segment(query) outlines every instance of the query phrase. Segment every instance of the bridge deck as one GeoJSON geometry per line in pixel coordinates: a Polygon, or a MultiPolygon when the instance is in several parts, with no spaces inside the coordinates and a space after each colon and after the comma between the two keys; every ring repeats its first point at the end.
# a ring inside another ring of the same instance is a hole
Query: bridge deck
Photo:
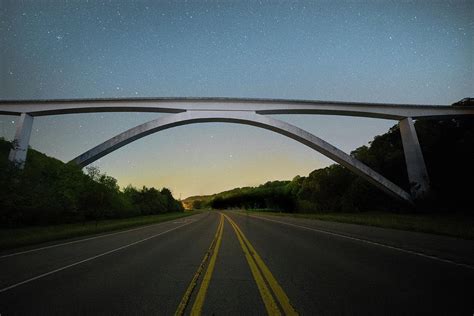
{"type": "Polygon", "coordinates": [[[426,105],[349,102],[317,101],[307,100],[264,99],[234,98],[119,98],[117,99],[74,99],[52,100],[6,100],[0,101],[0,114],[9,115],[19,115],[23,113],[28,113],[33,116],[40,116],[76,113],[99,112],[150,112],[177,113],[187,111],[245,111],[256,112],[260,114],[313,114],[355,116],[400,120],[407,117],[418,118],[427,118],[462,115],[474,115],[474,108],[466,106],[426,105]]]}

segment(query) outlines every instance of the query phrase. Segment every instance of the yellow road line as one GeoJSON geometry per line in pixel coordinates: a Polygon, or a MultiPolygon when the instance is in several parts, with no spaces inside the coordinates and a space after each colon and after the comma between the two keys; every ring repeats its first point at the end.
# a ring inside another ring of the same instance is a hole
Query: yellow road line
{"type": "Polygon", "coordinates": [[[248,248],[245,244],[236,227],[236,224],[229,219],[226,215],[224,215],[229,221],[235,232],[244,253],[257,286],[263,301],[268,314],[271,315],[281,315],[278,307],[270,291],[265,282],[263,277],[254,260],[248,248]]]}
{"type": "MultiPolygon", "coordinates": [[[[292,306],[288,297],[273,275],[263,261],[254,248],[242,232],[236,223],[228,216],[224,215],[227,219],[232,225],[238,236],[240,235],[248,248],[249,252],[262,272],[265,278],[276,297],[285,314],[288,315],[299,315],[292,306]]],[[[266,310],[270,315],[270,311],[266,310]]]]}
{"type": "Polygon", "coordinates": [[[213,240],[200,265],[188,287],[174,315],[177,316],[183,315],[189,301],[191,297],[193,291],[197,284],[199,278],[209,257],[212,252],[215,245],[220,236],[222,236],[222,233],[224,221],[222,214],[221,213],[220,219],[216,233],[213,240]]]}
{"type": "Polygon", "coordinates": [[[191,315],[201,315],[202,309],[205,299],[206,294],[210,283],[216,260],[222,239],[223,230],[224,224],[224,219],[221,213],[221,217],[218,235],[215,247],[213,251],[211,256],[210,261],[198,292],[191,311],[191,315]]]}

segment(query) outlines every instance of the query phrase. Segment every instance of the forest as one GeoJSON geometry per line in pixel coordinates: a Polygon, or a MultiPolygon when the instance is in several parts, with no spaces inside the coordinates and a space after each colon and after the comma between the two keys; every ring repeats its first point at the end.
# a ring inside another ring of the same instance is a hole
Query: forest
{"type": "MultiPolygon", "coordinates": [[[[445,120],[417,120],[415,125],[430,178],[431,191],[423,200],[417,201],[415,207],[403,204],[379,190],[365,180],[355,175],[345,168],[336,164],[312,171],[308,176],[297,176],[290,181],[272,181],[256,187],[238,188],[201,198],[192,196],[192,207],[197,208],[213,208],[220,209],[231,208],[262,209],[286,212],[312,213],[317,212],[351,212],[374,211],[403,212],[429,212],[472,213],[474,198],[471,185],[474,178],[474,118],[458,118],[445,120]]],[[[377,136],[366,146],[360,147],[351,152],[352,156],[358,159],[404,189],[409,192],[405,161],[398,123],[384,134],[377,136]]]]}
{"type": "Polygon", "coordinates": [[[171,191],[166,188],[158,189],[151,187],[136,188],[130,185],[123,189],[119,188],[116,179],[102,172],[97,167],[88,167],[84,173],[81,168],[71,163],[66,164],[30,148],[28,152],[26,166],[22,171],[7,159],[12,144],[0,138],[0,226],[9,228],[30,225],[39,225],[94,221],[102,219],[123,218],[144,215],[183,211],[182,204],[173,198],[171,191]]]}

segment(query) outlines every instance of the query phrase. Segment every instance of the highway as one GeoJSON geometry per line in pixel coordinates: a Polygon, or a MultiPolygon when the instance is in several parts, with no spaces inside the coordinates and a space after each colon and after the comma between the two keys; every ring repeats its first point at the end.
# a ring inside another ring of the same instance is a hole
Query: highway
{"type": "Polygon", "coordinates": [[[251,215],[242,212],[214,211],[197,214],[186,218],[118,232],[18,249],[0,254],[0,315],[190,315],[280,315],[474,315],[474,241],[403,231],[286,217],[251,215]]]}

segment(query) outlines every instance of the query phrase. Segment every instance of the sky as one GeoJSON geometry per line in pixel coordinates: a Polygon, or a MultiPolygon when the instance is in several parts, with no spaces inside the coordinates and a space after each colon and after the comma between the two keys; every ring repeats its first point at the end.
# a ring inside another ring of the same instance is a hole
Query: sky
{"type": "MultiPolygon", "coordinates": [[[[225,97],[272,98],[447,105],[474,94],[473,48],[474,42],[474,1],[79,1],[34,1],[0,0],[0,99],[110,98],[127,97],[225,97]]],[[[328,158],[290,139],[256,127],[219,123],[206,123],[173,128],[138,140],[100,159],[95,165],[118,180],[120,185],[169,187],[177,198],[200,194],[209,194],[236,187],[253,186],[272,180],[288,180],[333,163],[328,158]]],[[[67,161],[126,129],[167,114],[145,113],[90,113],[35,117],[30,146],[60,160],[67,161]]],[[[366,118],[306,115],[279,115],[274,117],[304,128],[348,153],[389,129],[396,121],[366,118]]],[[[17,116],[0,116],[0,138],[13,139],[17,116]]]]}

